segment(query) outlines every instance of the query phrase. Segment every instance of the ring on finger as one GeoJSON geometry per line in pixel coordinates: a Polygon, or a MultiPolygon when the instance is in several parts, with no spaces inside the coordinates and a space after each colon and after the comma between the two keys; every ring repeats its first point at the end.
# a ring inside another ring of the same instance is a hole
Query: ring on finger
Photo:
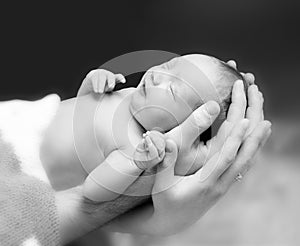
{"type": "Polygon", "coordinates": [[[236,181],[241,182],[243,178],[243,175],[240,173],[238,173],[238,174],[235,178],[236,181]]]}

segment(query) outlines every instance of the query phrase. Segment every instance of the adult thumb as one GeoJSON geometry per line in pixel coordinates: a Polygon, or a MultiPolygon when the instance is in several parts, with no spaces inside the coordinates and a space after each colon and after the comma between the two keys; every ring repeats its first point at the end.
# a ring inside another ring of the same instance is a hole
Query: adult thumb
{"type": "Polygon", "coordinates": [[[210,127],[220,113],[220,107],[217,102],[213,101],[209,101],[198,108],[183,122],[178,126],[174,128],[165,135],[175,140],[177,144],[179,149],[183,146],[187,147],[192,146],[199,136],[202,133],[210,127]]]}

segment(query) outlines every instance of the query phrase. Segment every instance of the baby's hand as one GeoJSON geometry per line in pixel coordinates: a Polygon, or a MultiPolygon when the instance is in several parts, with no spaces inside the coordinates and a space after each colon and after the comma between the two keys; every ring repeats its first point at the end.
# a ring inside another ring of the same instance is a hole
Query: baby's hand
{"type": "Polygon", "coordinates": [[[165,153],[165,135],[155,130],[147,132],[142,136],[144,137],[142,141],[137,147],[134,153],[134,161],[138,168],[145,170],[149,168],[151,168],[158,164],[164,159],[165,153]]]}
{"type": "Polygon", "coordinates": [[[87,94],[93,91],[96,93],[103,93],[112,91],[117,83],[125,83],[126,81],[125,77],[121,74],[113,74],[112,72],[102,69],[97,69],[89,72],[86,77],[83,81],[78,93],[79,96],[87,94]]]}

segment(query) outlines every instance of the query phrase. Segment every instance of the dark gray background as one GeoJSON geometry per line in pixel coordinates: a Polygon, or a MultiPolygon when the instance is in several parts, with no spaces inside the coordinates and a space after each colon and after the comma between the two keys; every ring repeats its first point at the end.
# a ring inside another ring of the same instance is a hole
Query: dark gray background
{"type": "Polygon", "coordinates": [[[225,60],[232,58],[236,59],[241,70],[254,71],[258,83],[265,94],[268,115],[287,115],[292,116],[299,111],[300,99],[299,95],[300,71],[299,59],[300,53],[299,16],[299,1],[255,1],[251,0],[231,1],[185,1],[173,0],[171,1],[98,1],[97,5],[83,5],[72,2],[61,4],[38,2],[13,3],[1,7],[1,72],[0,99],[5,100],[13,98],[36,99],[48,93],[58,93],[63,99],[74,96],[83,78],[87,72],[110,59],[127,52],[145,49],[156,49],[169,51],[181,54],[196,52],[209,54],[225,60]]]}

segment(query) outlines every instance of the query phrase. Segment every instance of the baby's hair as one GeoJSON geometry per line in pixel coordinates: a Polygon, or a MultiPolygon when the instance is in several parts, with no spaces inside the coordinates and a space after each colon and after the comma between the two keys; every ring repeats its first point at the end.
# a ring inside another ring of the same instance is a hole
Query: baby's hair
{"type": "Polygon", "coordinates": [[[218,77],[214,83],[216,89],[221,101],[221,106],[220,104],[221,110],[220,117],[221,119],[225,119],[227,115],[229,107],[231,103],[232,87],[233,89],[234,82],[238,80],[242,80],[243,82],[246,95],[246,99],[247,97],[247,90],[249,86],[249,84],[243,77],[240,72],[230,66],[226,63],[219,60],[218,65],[220,69],[220,74],[219,72],[218,77]]]}

